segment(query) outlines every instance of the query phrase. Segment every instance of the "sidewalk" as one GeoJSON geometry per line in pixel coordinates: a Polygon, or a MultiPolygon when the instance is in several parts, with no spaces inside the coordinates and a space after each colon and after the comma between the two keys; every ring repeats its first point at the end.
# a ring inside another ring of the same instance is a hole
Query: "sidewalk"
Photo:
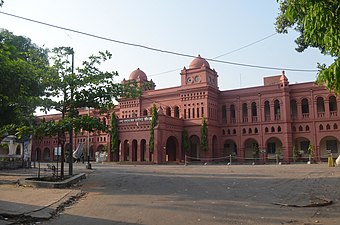
{"type": "MultiPolygon", "coordinates": [[[[53,189],[41,188],[23,187],[18,185],[17,180],[29,177],[37,177],[38,172],[38,168],[32,168],[28,169],[6,170],[0,170],[0,225],[10,224],[16,221],[37,221],[49,219],[58,212],[58,207],[67,205],[82,195],[82,191],[75,184],[73,187],[64,189],[53,189]]],[[[47,165],[42,165],[41,176],[47,175],[51,175],[50,171],[44,171],[47,165]]],[[[64,172],[68,173],[67,167],[66,167],[64,172]]],[[[79,173],[78,168],[74,173],[79,173]]]]}

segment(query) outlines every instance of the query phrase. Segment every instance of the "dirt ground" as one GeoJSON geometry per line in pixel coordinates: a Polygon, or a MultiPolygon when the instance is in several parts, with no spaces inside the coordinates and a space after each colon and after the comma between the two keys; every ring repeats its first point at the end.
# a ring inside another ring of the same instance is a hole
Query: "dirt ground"
{"type": "Polygon", "coordinates": [[[340,224],[340,167],[328,168],[327,164],[271,165],[173,165],[128,165],[106,164],[93,164],[94,171],[82,183],[81,189],[87,192],[86,196],[74,205],[66,209],[63,214],[45,224],[153,224],[166,225],[189,224],[289,224],[340,224]]]}

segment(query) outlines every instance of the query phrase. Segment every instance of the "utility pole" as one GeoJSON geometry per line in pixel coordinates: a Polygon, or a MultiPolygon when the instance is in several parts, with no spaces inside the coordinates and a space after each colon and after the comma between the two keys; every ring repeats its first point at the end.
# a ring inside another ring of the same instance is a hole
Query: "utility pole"
{"type": "MultiPolygon", "coordinates": [[[[72,124],[70,129],[69,132],[70,143],[69,156],[69,174],[70,176],[73,175],[73,124],[72,124]]],[[[73,114],[74,112],[73,103],[73,96],[74,92],[73,88],[74,88],[73,84],[71,85],[70,86],[71,91],[70,96],[70,110],[72,120],[74,116],[73,114]]],[[[72,48],[71,47],[72,61],[72,65],[71,69],[73,70],[71,72],[73,75],[74,71],[74,52],[72,48]]],[[[71,82],[73,82],[72,80],[71,82]]]]}

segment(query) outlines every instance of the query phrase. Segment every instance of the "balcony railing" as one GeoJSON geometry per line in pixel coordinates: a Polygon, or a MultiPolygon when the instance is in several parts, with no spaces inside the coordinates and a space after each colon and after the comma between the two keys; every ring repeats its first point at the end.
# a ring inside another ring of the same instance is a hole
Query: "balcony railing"
{"type": "Polygon", "coordinates": [[[255,122],[257,122],[257,116],[252,116],[252,120],[253,124],[255,122]]]}
{"type": "Polygon", "coordinates": [[[302,118],[304,119],[308,119],[309,117],[309,113],[302,113],[302,118]]]}
{"type": "Polygon", "coordinates": [[[330,111],[330,116],[333,117],[337,117],[337,111],[330,111]]]}
{"type": "Polygon", "coordinates": [[[243,121],[244,123],[248,122],[248,117],[243,117],[243,121]]]}
{"type": "Polygon", "coordinates": [[[275,121],[277,121],[281,120],[280,114],[276,114],[275,117],[275,121]]]}
{"type": "Polygon", "coordinates": [[[322,118],[325,117],[325,112],[318,112],[317,114],[318,118],[322,118]]]}

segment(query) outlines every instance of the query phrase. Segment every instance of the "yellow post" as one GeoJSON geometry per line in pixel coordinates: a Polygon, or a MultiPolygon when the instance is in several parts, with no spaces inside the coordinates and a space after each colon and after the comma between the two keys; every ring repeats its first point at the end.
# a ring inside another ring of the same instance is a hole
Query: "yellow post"
{"type": "Polygon", "coordinates": [[[331,153],[328,157],[328,167],[334,167],[334,161],[332,156],[331,153]]]}

